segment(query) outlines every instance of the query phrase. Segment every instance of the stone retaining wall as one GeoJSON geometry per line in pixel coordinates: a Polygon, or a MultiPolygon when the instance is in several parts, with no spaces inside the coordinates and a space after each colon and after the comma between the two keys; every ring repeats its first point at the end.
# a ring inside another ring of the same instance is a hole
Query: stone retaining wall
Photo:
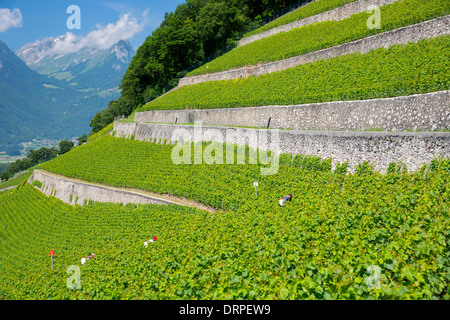
{"type": "Polygon", "coordinates": [[[238,47],[281,32],[286,32],[292,29],[319,22],[332,20],[337,21],[349,18],[351,15],[365,11],[371,6],[381,6],[396,2],[397,0],[360,0],[345,5],[329,11],[325,12],[300,20],[284,25],[263,32],[240,40],[237,45],[238,47]]]}
{"type": "Polygon", "coordinates": [[[11,186],[6,188],[0,189],[0,193],[5,192],[9,190],[11,190],[17,187],[17,185],[13,185],[15,186],[11,186]]]}
{"type": "Polygon", "coordinates": [[[180,204],[177,203],[143,194],[136,192],[123,190],[81,182],[69,178],[65,178],[47,173],[41,170],[35,170],[30,178],[28,182],[31,183],[35,180],[40,181],[42,185],[41,191],[47,195],[52,195],[65,202],[73,205],[78,204],[82,206],[85,204],[85,200],[90,200],[96,202],[102,202],[107,203],[109,202],[126,204],[130,203],[139,204],[180,204]]]}
{"type": "Polygon", "coordinates": [[[337,162],[343,162],[348,161],[350,171],[354,169],[356,165],[366,160],[373,164],[376,170],[384,173],[391,162],[401,161],[406,164],[409,170],[414,171],[418,169],[425,163],[429,163],[433,158],[441,156],[450,158],[450,133],[402,132],[350,132],[273,130],[242,128],[160,124],[115,122],[114,130],[117,137],[129,137],[133,135],[135,140],[147,141],[161,143],[174,143],[178,141],[214,141],[231,143],[239,145],[246,145],[264,150],[273,150],[281,153],[302,154],[316,156],[323,158],[332,158],[333,169],[337,162]]]}
{"type": "MultiPolygon", "coordinates": [[[[188,110],[162,110],[139,112],[135,114],[135,121],[142,122],[181,123],[192,123],[200,120],[204,125],[235,126],[266,127],[270,117],[270,128],[280,128],[300,130],[368,130],[381,129],[389,131],[401,131],[408,130],[421,131],[450,130],[450,91],[442,91],[432,93],[390,98],[354,101],[344,101],[285,106],[269,106],[238,108],[188,110]]],[[[130,126],[128,130],[133,130],[130,126]]]]}

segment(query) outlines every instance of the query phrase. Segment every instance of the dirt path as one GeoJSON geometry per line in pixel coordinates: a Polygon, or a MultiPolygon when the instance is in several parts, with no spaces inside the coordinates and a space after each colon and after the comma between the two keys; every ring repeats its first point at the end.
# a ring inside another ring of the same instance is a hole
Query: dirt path
{"type": "Polygon", "coordinates": [[[75,181],[79,183],[86,184],[95,185],[110,188],[127,192],[128,191],[150,196],[164,200],[171,201],[178,204],[200,209],[213,213],[219,210],[219,209],[214,208],[192,200],[186,198],[168,194],[160,194],[152,192],[139,189],[125,188],[108,185],[68,177],[43,170],[39,169],[43,173],[68,180],[75,181]]]}

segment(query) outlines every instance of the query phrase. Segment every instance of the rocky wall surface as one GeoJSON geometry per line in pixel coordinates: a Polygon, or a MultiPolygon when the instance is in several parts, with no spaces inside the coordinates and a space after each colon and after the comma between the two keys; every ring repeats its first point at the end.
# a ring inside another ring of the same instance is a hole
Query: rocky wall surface
{"type": "Polygon", "coordinates": [[[40,170],[35,170],[30,178],[28,182],[31,183],[36,180],[42,183],[41,191],[47,195],[52,195],[65,202],[73,205],[78,204],[82,206],[84,205],[86,201],[102,202],[107,203],[109,202],[126,204],[130,203],[139,204],[179,204],[170,201],[131,191],[122,190],[78,181],[51,174],[40,170]]]}
{"type": "Polygon", "coordinates": [[[396,162],[400,161],[407,165],[409,171],[414,171],[418,169],[424,164],[439,156],[450,157],[450,133],[414,132],[359,132],[279,130],[224,127],[216,127],[197,125],[176,125],[145,123],[138,123],[134,126],[129,123],[116,123],[114,128],[117,136],[124,136],[129,133],[128,126],[135,128],[134,139],[144,141],[170,144],[185,141],[191,142],[210,141],[240,145],[247,145],[255,149],[272,150],[278,153],[302,154],[332,159],[333,169],[338,162],[348,162],[350,171],[354,169],[356,165],[365,161],[372,163],[376,171],[385,172],[391,162],[396,162]]]}
{"type": "MultiPolygon", "coordinates": [[[[267,127],[270,118],[270,128],[302,130],[361,130],[416,131],[450,130],[450,90],[437,92],[389,98],[351,101],[343,101],[284,106],[269,106],[238,108],[186,110],[160,110],[135,113],[135,121],[142,122],[185,123],[201,122],[205,125],[267,127]]],[[[133,124],[125,128],[133,132],[133,124]]]]}

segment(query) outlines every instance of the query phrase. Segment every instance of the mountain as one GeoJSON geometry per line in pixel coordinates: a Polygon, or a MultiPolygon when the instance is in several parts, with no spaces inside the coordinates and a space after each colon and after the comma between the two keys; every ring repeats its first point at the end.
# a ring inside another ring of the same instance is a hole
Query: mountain
{"type": "Polygon", "coordinates": [[[51,51],[57,41],[62,41],[63,37],[49,38],[26,45],[18,51],[20,58],[0,40],[0,117],[2,124],[0,128],[0,151],[5,150],[22,142],[27,142],[36,139],[66,139],[81,135],[90,131],[89,123],[95,114],[106,107],[109,101],[117,99],[120,95],[118,87],[132,57],[135,52],[126,41],[121,41],[107,50],[84,49],[72,54],[55,54],[51,51]]]}
{"type": "Polygon", "coordinates": [[[63,53],[56,51],[58,43],[64,41],[66,36],[48,38],[25,45],[16,52],[17,56],[23,60],[29,67],[42,75],[46,75],[59,80],[64,80],[74,87],[81,90],[103,90],[115,88],[119,85],[124,74],[135,52],[128,42],[123,40],[120,41],[110,48],[106,49],[84,48],[73,53],[63,53]]]}

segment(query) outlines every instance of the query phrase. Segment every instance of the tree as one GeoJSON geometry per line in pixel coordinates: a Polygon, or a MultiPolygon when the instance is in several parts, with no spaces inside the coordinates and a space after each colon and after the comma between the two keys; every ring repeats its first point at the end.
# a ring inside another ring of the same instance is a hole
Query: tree
{"type": "Polygon", "coordinates": [[[138,49],[129,66],[120,84],[121,95],[119,99],[111,101],[106,109],[96,114],[90,123],[92,133],[96,133],[109,124],[118,116],[129,116],[138,106],[146,103],[156,98],[168,90],[176,86],[180,77],[186,74],[185,70],[194,65],[213,53],[236,41],[237,35],[250,26],[259,24],[261,17],[266,17],[279,9],[292,3],[297,0],[188,0],[184,3],[179,4],[174,12],[166,13],[164,19],[160,25],[144,42],[138,49]]]}
{"type": "Polygon", "coordinates": [[[0,180],[5,180],[3,181],[9,180],[10,176],[9,176],[8,172],[3,172],[0,177],[0,180]]]}
{"type": "Polygon", "coordinates": [[[49,148],[42,147],[41,149],[34,151],[36,150],[30,150],[29,154],[27,156],[23,161],[28,160],[26,161],[30,161],[31,166],[44,162],[48,161],[52,159],[57,156],[57,151],[54,147],[49,149],[49,148]]]}
{"type": "Polygon", "coordinates": [[[81,137],[77,138],[78,144],[79,145],[80,145],[87,142],[87,138],[88,138],[87,134],[83,134],[81,137]]]}
{"type": "Polygon", "coordinates": [[[74,146],[74,142],[66,140],[61,140],[58,145],[59,145],[59,149],[58,154],[60,155],[65,153],[71,150],[74,146]]]}
{"type": "Polygon", "coordinates": [[[57,152],[56,148],[48,148],[42,147],[42,149],[36,150],[31,149],[26,157],[18,160],[9,164],[5,171],[2,173],[1,178],[3,180],[7,180],[11,177],[18,173],[36,165],[40,163],[48,161],[52,159],[57,156],[57,152]]]}
{"type": "Polygon", "coordinates": [[[200,40],[203,44],[203,48],[206,57],[215,52],[219,48],[227,46],[227,40],[234,37],[238,31],[242,30],[247,21],[247,19],[237,7],[230,7],[224,2],[210,2],[201,9],[198,18],[198,22],[199,36],[200,40]]]}

